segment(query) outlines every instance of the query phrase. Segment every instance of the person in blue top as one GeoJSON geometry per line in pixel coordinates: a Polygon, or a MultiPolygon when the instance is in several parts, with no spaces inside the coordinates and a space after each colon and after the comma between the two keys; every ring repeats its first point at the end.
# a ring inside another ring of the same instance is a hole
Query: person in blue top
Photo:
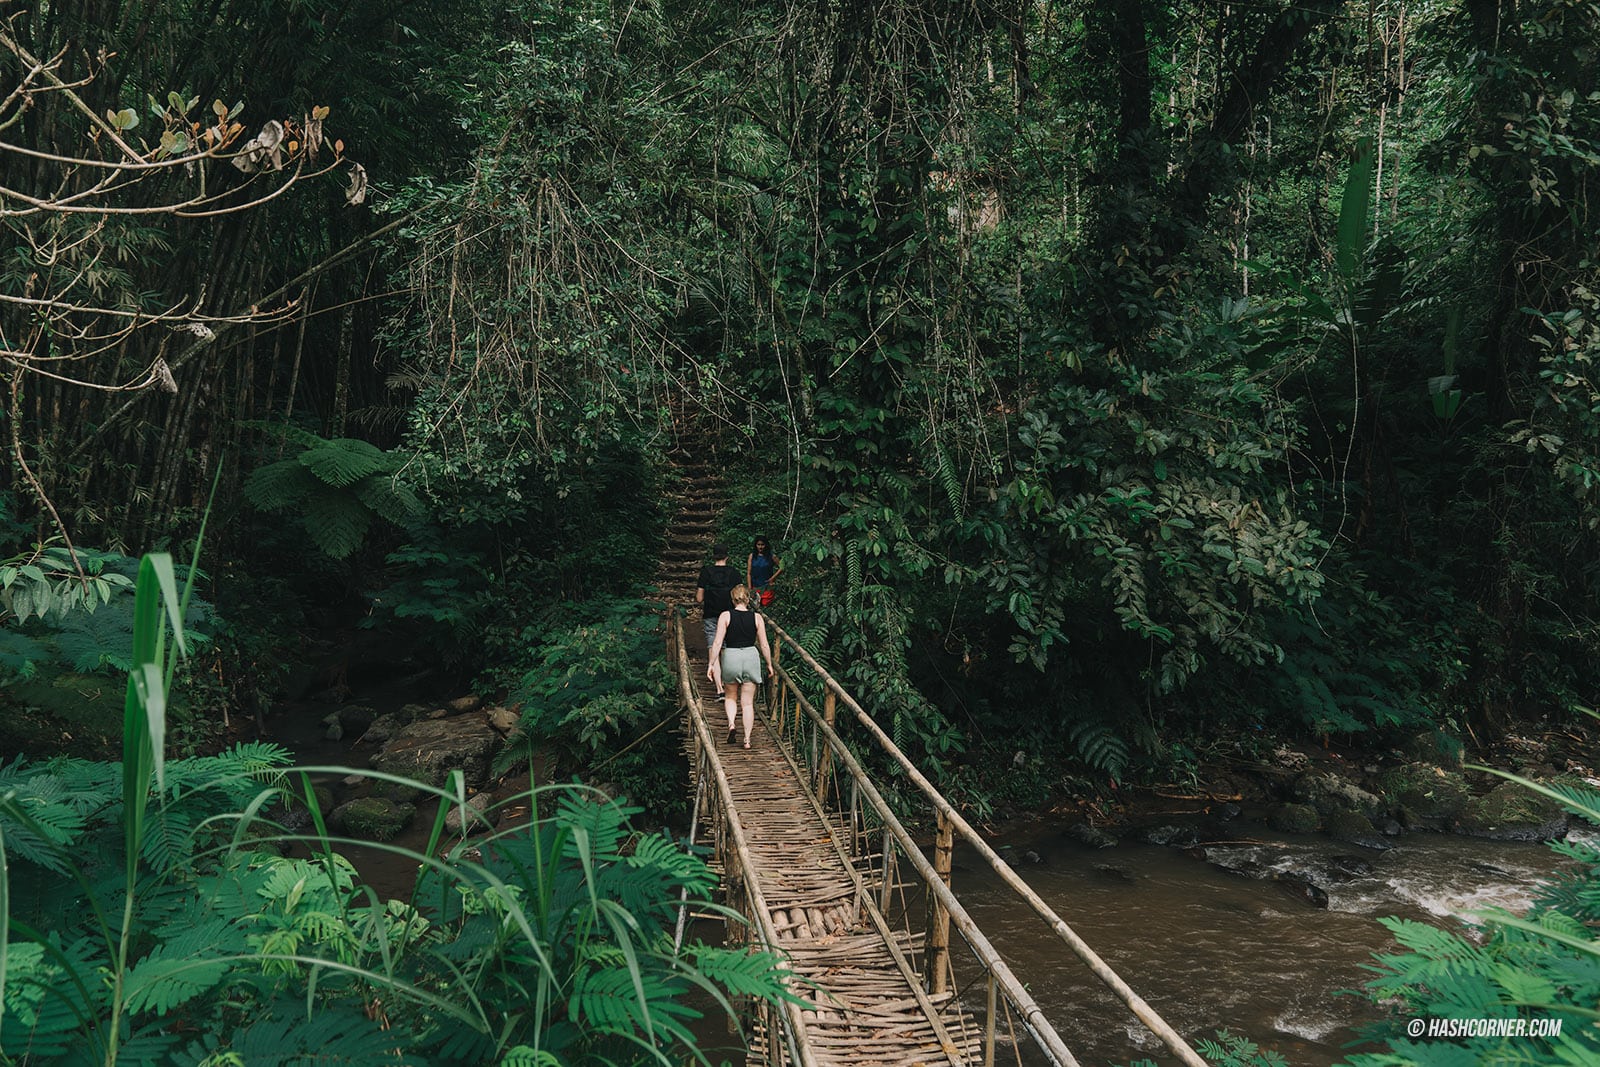
{"type": "Polygon", "coordinates": [[[772,587],[783,568],[780,559],[774,555],[766,536],[757,536],[754,541],[753,550],[747,559],[746,570],[746,582],[754,603],[761,606],[769,605],[773,598],[772,587]]]}

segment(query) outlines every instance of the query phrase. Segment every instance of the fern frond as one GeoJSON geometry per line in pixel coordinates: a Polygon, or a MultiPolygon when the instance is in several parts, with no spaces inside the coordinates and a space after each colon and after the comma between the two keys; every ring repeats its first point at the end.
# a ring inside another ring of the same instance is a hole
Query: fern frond
{"type": "Polygon", "coordinates": [[[279,511],[292,507],[305,498],[322,484],[311,471],[293,458],[266,465],[251,472],[244,484],[245,495],[252,505],[263,511],[279,511]]]}
{"type": "Polygon", "coordinates": [[[307,1017],[303,1003],[286,1002],[232,1032],[223,1044],[247,1064],[298,1063],[338,1064],[342,1067],[420,1067],[425,1061],[408,1051],[416,1041],[401,1025],[386,1029],[367,1017],[359,1002],[336,1001],[320,1005],[316,1014],[307,1017]]]}
{"type": "MultiPolygon", "coordinates": [[[[178,943],[159,945],[129,969],[124,980],[124,993],[128,1008],[135,1012],[151,1011],[161,1014],[204,994],[217,987],[227,977],[229,966],[228,961],[194,954],[194,946],[178,943]]],[[[211,955],[203,943],[198,950],[211,955]]]]}
{"type": "Polygon", "coordinates": [[[371,514],[360,502],[343,492],[320,484],[303,502],[303,519],[306,530],[319,549],[333,559],[343,559],[352,554],[360,545],[370,524],[371,514]]]}
{"type": "Polygon", "coordinates": [[[1126,743],[1108,725],[1098,722],[1083,722],[1075,725],[1068,731],[1068,739],[1075,745],[1079,758],[1092,769],[1119,778],[1129,763],[1129,753],[1126,743]]]}
{"type": "Polygon", "coordinates": [[[353,488],[360,501],[380,517],[394,524],[403,526],[416,520],[426,512],[422,503],[409,486],[392,475],[380,474],[365,478],[353,488]]]}
{"type": "Polygon", "coordinates": [[[368,442],[356,439],[340,438],[329,440],[300,454],[296,460],[317,476],[324,484],[338,488],[348,487],[369,476],[389,469],[391,461],[387,454],[368,442]]]}

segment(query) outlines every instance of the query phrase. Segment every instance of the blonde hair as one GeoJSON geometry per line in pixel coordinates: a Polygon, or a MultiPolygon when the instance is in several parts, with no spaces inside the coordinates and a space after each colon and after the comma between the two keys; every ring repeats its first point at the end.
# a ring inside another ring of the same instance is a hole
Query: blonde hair
{"type": "Polygon", "coordinates": [[[743,604],[748,605],[750,598],[749,589],[743,584],[738,584],[729,592],[730,599],[733,604],[743,604]]]}

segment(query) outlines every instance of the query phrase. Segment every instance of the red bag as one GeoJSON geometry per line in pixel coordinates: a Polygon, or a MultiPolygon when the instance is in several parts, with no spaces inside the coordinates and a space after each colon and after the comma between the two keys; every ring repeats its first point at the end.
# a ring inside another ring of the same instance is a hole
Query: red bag
{"type": "Polygon", "coordinates": [[[769,589],[763,589],[759,591],[759,603],[761,607],[767,607],[771,605],[775,598],[775,594],[773,590],[769,589]]]}

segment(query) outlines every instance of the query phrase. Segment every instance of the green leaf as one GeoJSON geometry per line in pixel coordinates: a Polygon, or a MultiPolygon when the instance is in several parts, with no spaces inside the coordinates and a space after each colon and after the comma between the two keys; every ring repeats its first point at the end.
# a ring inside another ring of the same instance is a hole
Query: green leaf
{"type": "Polygon", "coordinates": [[[1336,261],[1339,272],[1348,285],[1352,284],[1361,261],[1362,253],[1367,244],[1374,164],[1371,138],[1363,138],[1358,142],[1355,158],[1351,164],[1342,198],[1337,237],[1336,261]]]}

